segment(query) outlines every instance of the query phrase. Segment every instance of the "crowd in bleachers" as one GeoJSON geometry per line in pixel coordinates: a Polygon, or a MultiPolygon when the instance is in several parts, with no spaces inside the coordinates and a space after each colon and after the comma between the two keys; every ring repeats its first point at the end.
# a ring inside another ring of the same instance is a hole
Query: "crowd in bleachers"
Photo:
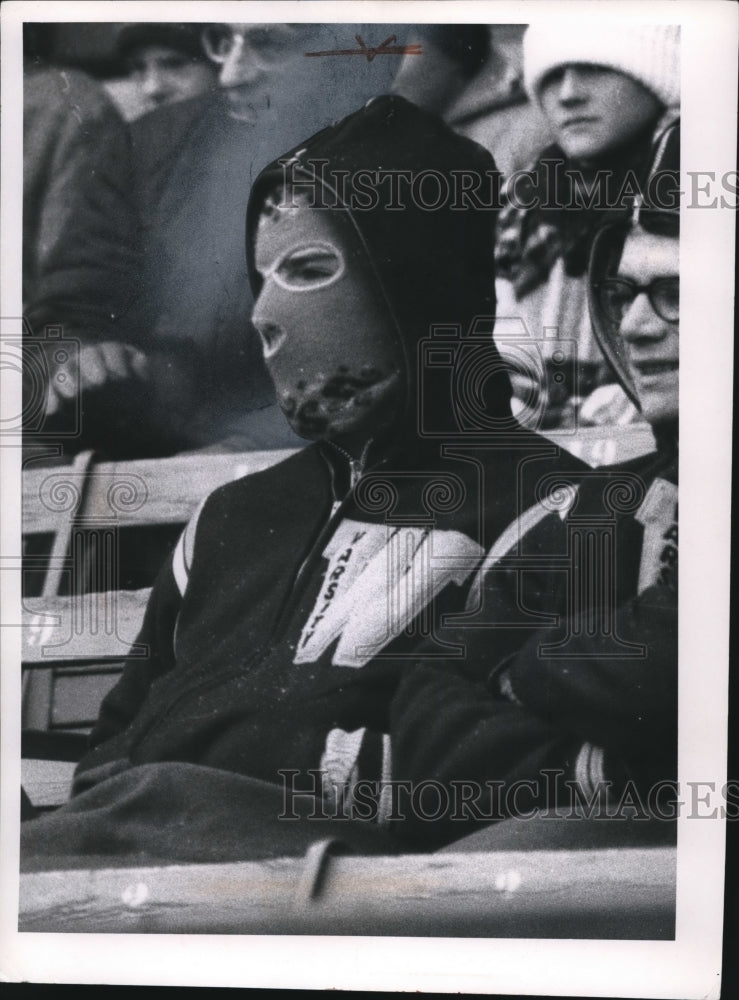
{"type": "MultiPolygon", "coordinates": [[[[343,59],[306,59],[305,52],[336,47],[340,26],[141,24],[26,26],[23,268],[25,313],[34,343],[31,363],[43,357],[47,380],[27,379],[26,392],[46,397],[29,411],[43,409],[45,440],[57,430],[66,453],[90,446],[109,456],[153,456],[204,448],[282,447],[297,443],[274,403],[273,392],[249,318],[252,304],[243,261],[243,222],[250,181],[269,160],[381,92],[393,91],[442,116],[460,133],[482,142],[509,184],[497,230],[497,343],[510,367],[516,398],[513,409],[522,422],[545,429],[638,421],[638,413],[612,379],[590,328],[584,273],[593,233],[613,209],[629,171],[643,172],[655,133],[679,112],[677,29],[633,27],[624,35],[596,39],[583,27],[558,34],[515,26],[382,26],[382,30],[422,47],[423,54],[352,60],[350,75],[343,59]],[[73,349],[61,350],[46,328],[60,328],[73,349]]],[[[356,25],[352,33],[374,39],[378,27],[356,25]]]]}

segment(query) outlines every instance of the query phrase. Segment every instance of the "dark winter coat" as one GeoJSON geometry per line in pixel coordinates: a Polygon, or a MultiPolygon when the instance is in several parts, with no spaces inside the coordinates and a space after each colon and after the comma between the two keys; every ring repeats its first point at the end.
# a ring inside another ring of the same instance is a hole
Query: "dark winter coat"
{"type": "MultiPolygon", "coordinates": [[[[494,308],[492,264],[493,218],[490,213],[453,209],[450,204],[434,212],[409,204],[404,212],[360,211],[348,213],[371,259],[395,322],[406,360],[406,404],[392,429],[372,446],[361,474],[330,442],[313,445],[274,468],[229,485],[211,495],[156,584],[138,643],[149,650],[148,659],[130,659],[120,682],[106,700],[87,755],[78,772],[78,788],[97,764],[187,761],[279,783],[284,769],[298,770],[302,786],[311,768],[326,772],[329,786],[349,797],[352,779],[393,775],[395,705],[399,690],[421,656],[447,674],[484,684],[492,664],[511,654],[546,620],[555,625],[567,608],[561,573],[551,573],[551,560],[567,556],[560,487],[583,467],[547,441],[519,428],[509,414],[510,387],[489,334],[494,308]],[[478,570],[485,555],[521,512],[535,508],[537,523],[523,543],[526,571],[489,576],[491,587],[480,596],[478,570]],[[487,631],[470,656],[458,642],[451,615],[474,615],[478,600],[500,628],[487,631]],[[480,373],[479,394],[460,399],[463,381],[480,373]],[[431,323],[444,323],[444,334],[427,341],[431,323]]],[[[494,168],[489,154],[399,98],[382,98],[301,146],[299,169],[310,172],[312,159],[346,171],[380,167],[486,171],[494,168]]],[[[520,768],[520,749],[524,744],[537,762],[559,760],[576,743],[511,705],[503,705],[511,720],[510,751],[495,772],[503,778],[520,768]]],[[[253,233],[263,197],[283,170],[277,164],[256,181],[250,205],[249,232],[253,233]]],[[[447,752],[458,738],[451,716],[447,752]]]]}
{"type": "MultiPolygon", "coordinates": [[[[392,703],[389,731],[394,751],[394,777],[415,783],[431,778],[453,791],[455,783],[469,783],[476,791],[466,816],[447,809],[436,825],[415,822],[412,834],[422,843],[433,842],[445,827],[450,840],[469,830],[476,813],[501,819],[508,815],[556,805],[567,812],[583,801],[594,803],[601,816],[614,809],[632,792],[647,814],[656,808],[669,816],[668,796],[650,800],[650,791],[677,778],[677,459],[672,451],[649,454],[623,466],[593,470],[578,478],[578,496],[566,519],[568,560],[550,559],[553,577],[560,565],[568,577],[569,610],[557,626],[532,632],[511,655],[500,656],[496,633],[461,631],[468,644],[468,662],[482,661],[487,651],[489,671],[484,683],[425,661],[406,673],[392,703]],[[514,803],[505,791],[485,784],[504,777],[509,790],[515,781],[533,782],[514,803]]],[[[495,577],[506,574],[503,562],[497,570],[485,573],[485,592],[495,590],[495,577]]],[[[520,572],[521,559],[514,556],[510,572],[520,572]]],[[[525,546],[533,540],[522,524],[525,546]]]]}
{"type": "Polygon", "coordinates": [[[100,86],[82,72],[45,67],[27,70],[24,77],[23,312],[34,334],[41,336],[45,325],[63,326],[65,336],[92,342],[129,339],[132,333],[126,322],[135,296],[139,271],[137,235],[138,220],[130,187],[131,143],[127,128],[100,86]]]}

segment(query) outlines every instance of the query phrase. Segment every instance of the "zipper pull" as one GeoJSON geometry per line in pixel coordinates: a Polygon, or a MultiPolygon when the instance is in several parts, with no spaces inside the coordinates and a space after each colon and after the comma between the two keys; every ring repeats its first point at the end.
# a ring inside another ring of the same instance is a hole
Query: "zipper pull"
{"type": "Polygon", "coordinates": [[[351,458],[349,461],[350,471],[350,489],[354,489],[362,475],[363,467],[363,461],[351,458]]]}
{"type": "Polygon", "coordinates": [[[369,451],[373,441],[371,439],[366,442],[358,459],[350,458],[350,489],[354,489],[363,474],[367,460],[369,451]]]}
{"type": "Polygon", "coordinates": [[[359,458],[355,459],[352,455],[339,445],[334,442],[328,442],[348,461],[350,476],[350,480],[349,491],[353,490],[362,476],[367,459],[367,455],[372,442],[370,439],[365,445],[359,458]]]}

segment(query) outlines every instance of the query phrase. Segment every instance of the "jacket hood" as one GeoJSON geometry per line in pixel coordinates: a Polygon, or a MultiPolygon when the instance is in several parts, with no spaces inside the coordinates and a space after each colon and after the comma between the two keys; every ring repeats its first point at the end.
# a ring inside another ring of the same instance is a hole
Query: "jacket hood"
{"type": "Polygon", "coordinates": [[[375,98],[360,110],[313,136],[266,167],[253,184],[247,212],[246,254],[249,277],[255,300],[262,285],[255,263],[255,235],[266,197],[286,185],[305,195],[316,209],[345,212],[369,259],[396,326],[405,361],[406,379],[405,421],[419,427],[417,404],[425,408],[421,421],[458,434],[476,408],[482,421],[510,421],[510,380],[492,339],[495,309],[494,243],[498,201],[499,174],[488,151],[453,132],[441,119],[394,95],[375,98]],[[434,361],[430,346],[441,348],[434,361]],[[477,353],[475,363],[470,362],[472,346],[477,353]],[[460,392],[465,413],[459,413],[460,392]]]}
{"type": "MultiPolygon", "coordinates": [[[[679,208],[679,175],[680,121],[673,122],[658,136],[652,149],[651,164],[643,195],[637,196],[612,224],[604,227],[597,233],[590,256],[588,285],[589,307],[594,333],[606,359],[630,399],[639,407],[639,399],[629,367],[626,349],[618,327],[605,314],[601,306],[598,293],[599,282],[616,272],[627,237],[637,228],[653,234],[679,238],[680,213],[679,208]]],[[[676,440],[677,427],[653,427],[658,443],[676,440]]]]}

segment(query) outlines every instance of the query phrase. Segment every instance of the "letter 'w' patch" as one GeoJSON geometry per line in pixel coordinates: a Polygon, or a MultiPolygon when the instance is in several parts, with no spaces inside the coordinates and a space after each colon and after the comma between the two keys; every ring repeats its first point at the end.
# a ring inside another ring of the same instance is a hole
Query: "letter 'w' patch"
{"type": "Polygon", "coordinates": [[[303,630],[294,660],[295,664],[314,662],[340,636],[332,662],[339,666],[362,667],[407,627],[448,583],[462,585],[478,564],[485,550],[461,532],[364,523],[348,519],[342,522],[323,554],[328,564],[321,592],[303,630]]]}

